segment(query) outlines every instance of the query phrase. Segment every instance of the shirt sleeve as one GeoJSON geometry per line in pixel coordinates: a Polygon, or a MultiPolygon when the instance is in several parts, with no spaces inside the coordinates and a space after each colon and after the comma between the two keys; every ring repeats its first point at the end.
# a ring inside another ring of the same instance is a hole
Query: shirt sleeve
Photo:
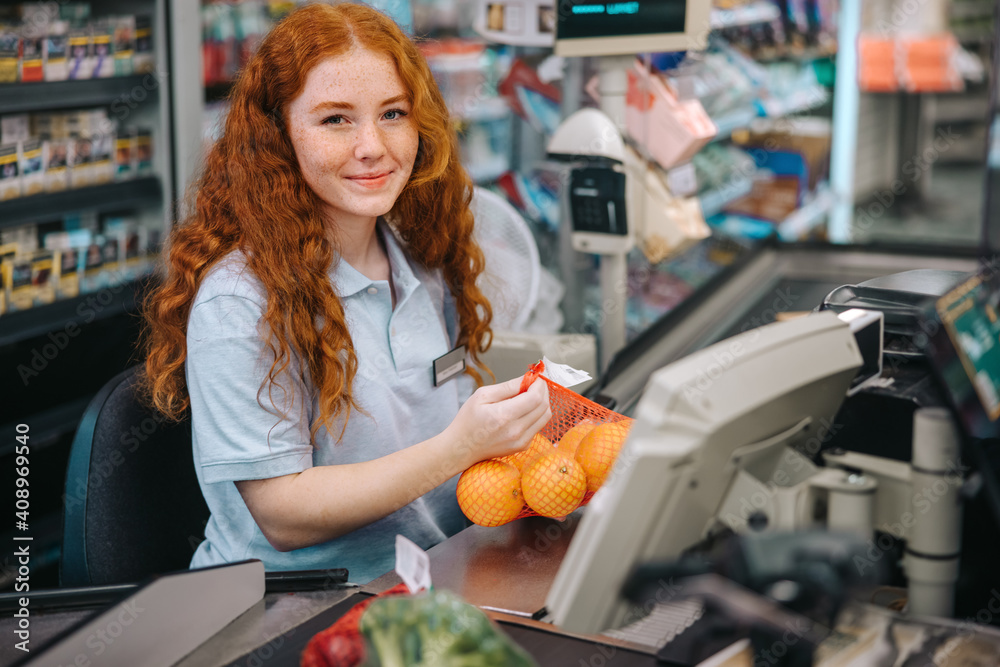
{"type": "Polygon", "coordinates": [[[265,383],[274,358],[257,329],[263,313],[262,306],[250,298],[234,295],[219,295],[195,304],[188,322],[186,376],[190,398],[195,460],[206,483],[270,478],[304,471],[313,465],[305,387],[299,377],[297,364],[293,361],[279,377],[277,384],[265,383]]]}

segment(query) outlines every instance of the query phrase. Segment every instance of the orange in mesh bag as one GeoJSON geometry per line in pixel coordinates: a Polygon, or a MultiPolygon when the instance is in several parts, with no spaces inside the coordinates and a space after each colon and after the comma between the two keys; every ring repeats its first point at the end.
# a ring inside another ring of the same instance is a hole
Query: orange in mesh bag
{"type": "Polygon", "coordinates": [[[547,383],[552,417],[524,450],[514,454],[482,461],[468,468],[459,479],[457,493],[459,505],[470,520],[481,526],[499,526],[518,518],[530,516],[564,517],[589,500],[605,481],[628,435],[633,420],[590,401],[541,375],[545,365],[539,360],[523,377],[520,389],[521,394],[538,378],[547,383]]]}

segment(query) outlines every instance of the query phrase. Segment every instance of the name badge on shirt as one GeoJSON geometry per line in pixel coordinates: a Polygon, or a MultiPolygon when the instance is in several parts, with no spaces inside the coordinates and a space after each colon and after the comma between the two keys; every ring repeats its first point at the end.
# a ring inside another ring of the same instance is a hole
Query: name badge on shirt
{"type": "Polygon", "coordinates": [[[465,356],[466,358],[466,348],[463,344],[438,358],[433,361],[433,365],[434,387],[439,386],[462,373],[466,367],[465,356]]]}

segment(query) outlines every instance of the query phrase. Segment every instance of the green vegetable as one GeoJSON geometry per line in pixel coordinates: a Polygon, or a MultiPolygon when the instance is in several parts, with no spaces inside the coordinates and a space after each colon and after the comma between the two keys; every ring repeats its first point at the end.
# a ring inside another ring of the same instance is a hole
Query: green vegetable
{"type": "Polygon", "coordinates": [[[373,602],[361,617],[360,628],[368,649],[365,667],[537,667],[536,663],[522,649],[507,638],[482,611],[446,591],[435,591],[414,596],[398,596],[382,598],[373,602]]]}

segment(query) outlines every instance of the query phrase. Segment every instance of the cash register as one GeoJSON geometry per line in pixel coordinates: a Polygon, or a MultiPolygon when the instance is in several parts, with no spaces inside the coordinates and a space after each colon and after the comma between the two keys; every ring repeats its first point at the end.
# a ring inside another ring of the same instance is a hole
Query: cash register
{"type": "MultiPolygon", "coordinates": [[[[601,633],[641,616],[629,594],[630,580],[654,562],[669,569],[723,533],[764,534],[827,528],[845,536],[840,547],[824,542],[831,560],[850,560],[858,572],[887,573],[900,555],[908,588],[907,611],[916,616],[950,617],[965,588],[975,587],[981,593],[985,576],[996,574],[963,559],[962,542],[996,535],[1000,512],[994,451],[1000,409],[1000,278],[988,271],[976,275],[919,270],[833,291],[814,314],[754,329],[712,345],[654,372],[634,411],[636,422],[608,483],[590,502],[545,601],[550,621],[570,632],[601,633]],[[975,504],[978,529],[962,536],[963,505],[975,504]],[[874,343],[879,363],[871,363],[874,343]]],[[[802,561],[809,549],[805,543],[791,546],[791,562],[802,561]]],[[[756,592],[779,600],[781,594],[765,587],[756,592]]]]}

